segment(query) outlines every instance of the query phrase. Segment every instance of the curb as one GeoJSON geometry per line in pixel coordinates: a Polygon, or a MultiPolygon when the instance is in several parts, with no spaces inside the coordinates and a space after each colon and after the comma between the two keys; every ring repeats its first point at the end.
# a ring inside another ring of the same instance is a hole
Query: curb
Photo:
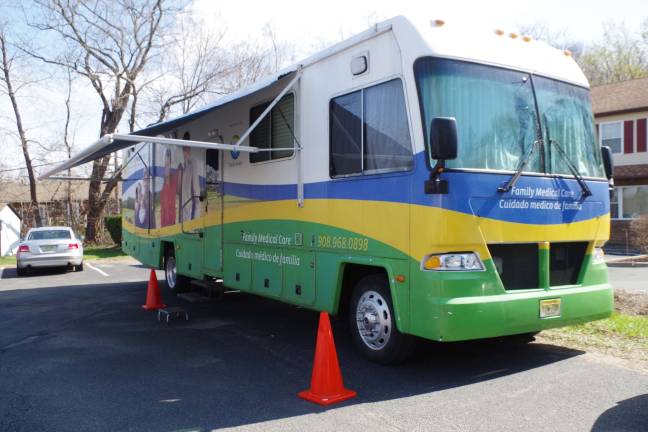
{"type": "Polygon", "coordinates": [[[639,268],[648,267],[648,262],[616,262],[612,261],[614,262],[608,262],[606,263],[608,267],[619,268],[623,268],[634,267],[639,268]]]}
{"type": "Polygon", "coordinates": [[[627,256],[616,258],[611,259],[606,261],[607,267],[648,267],[648,261],[634,261],[638,259],[641,260],[648,258],[648,254],[643,254],[641,255],[627,256]]]}

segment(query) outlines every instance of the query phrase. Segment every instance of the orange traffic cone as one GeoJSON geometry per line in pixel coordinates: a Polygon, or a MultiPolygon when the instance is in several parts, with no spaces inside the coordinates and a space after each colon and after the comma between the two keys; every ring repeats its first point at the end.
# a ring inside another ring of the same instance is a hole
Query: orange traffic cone
{"type": "Polygon", "coordinates": [[[160,292],[156,275],[154,270],[151,268],[150,276],[148,284],[147,293],[146,304],[141,307],[147,310],[155,310],[167,307],[162,303],[161,298],[160,292]]]}
{"type": "Polygon", "coordinates": [[[312,402],[325,406],[346,400],[357,396],[357,392],[344,388],[329,317],[328,312],[321,312],[320,317],[311,383],[310,389],[298,393],[299,397],[312,402]]]}

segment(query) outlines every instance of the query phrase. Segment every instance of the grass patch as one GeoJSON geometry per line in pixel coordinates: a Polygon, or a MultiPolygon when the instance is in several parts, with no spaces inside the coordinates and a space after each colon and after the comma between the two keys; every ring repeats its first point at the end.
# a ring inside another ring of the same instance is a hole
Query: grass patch
{"type": "Polygon", "coordinates": [[[84,249],[84,259],[89,260],[96,260],[105,259],[126,257],[127,255],[122,251],[121,246],[110,246],[108,247],[88,247],[84,249]]]}
{"type": "Polygon", "coordinates": [[[633,316],[615,312],[610,318],[575,326],[565,327],[563,331],[586,335],[597,335],[606,336],[613,335],[625,338],[632,338],[643,339],[644,343],[648,343],[648,316],[633,316]]]}
{"type": "MultiPolygon", "coordinates": [[[[127,256],[122,250],[120,246],[93,246],[84,248],[84,260],[96,260],[118,258],[126,257],[127,256]]],[[[16,265],[16,260],[15,256],[5,256],[0,258],[0,266],[7,267],[11,267],[16,265]]]]}
{"type": "Polygon", "coordinates": [[[537,338],[538,342],[546,342],[592,352],[597,352],[639,363],[643,367],[648,367],[648,315],[631,315],[615,312],[610,318],[579,325],[547,330],[539,334],[537,338]]]}

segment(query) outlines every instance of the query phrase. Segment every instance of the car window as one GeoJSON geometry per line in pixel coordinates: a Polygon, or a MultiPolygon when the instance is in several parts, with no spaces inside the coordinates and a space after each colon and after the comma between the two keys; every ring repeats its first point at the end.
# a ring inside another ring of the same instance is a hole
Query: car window
{"type": "Polygon", "coordinates": [[[67,230],[40,230],[38,231],[34,231],[29,234],[28,240],[45,240],[66,239],[71,239],[70,232],[67,230]]]}

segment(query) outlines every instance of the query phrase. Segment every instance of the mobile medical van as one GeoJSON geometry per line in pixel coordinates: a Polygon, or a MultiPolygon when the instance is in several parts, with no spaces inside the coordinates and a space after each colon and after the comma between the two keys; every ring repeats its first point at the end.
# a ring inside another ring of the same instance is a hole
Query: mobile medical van
{"type": "Polygon", "coordinates": [[[179,292],[188,288],[190,280],[222,280],[224,286],[317,310],[346,314],[357,346],[370,359],[385,363],[401,360],[410,352],[415,337],[451,341],[534,333],[544,329],[604,318],[613,310],[613,295],[601,249],[609,235],[609,192],[611,167],[608,152],[597,145],[587,81],[570,54],[529,38],[498,31],[471,32],[438,20],[419,26],[396,16],[268,78],[201,109],[127,135],[108,135],[46,175],[125,149],[123,179],[123,250],[148,266],[164,269],[169,289],[179,292]]]}

